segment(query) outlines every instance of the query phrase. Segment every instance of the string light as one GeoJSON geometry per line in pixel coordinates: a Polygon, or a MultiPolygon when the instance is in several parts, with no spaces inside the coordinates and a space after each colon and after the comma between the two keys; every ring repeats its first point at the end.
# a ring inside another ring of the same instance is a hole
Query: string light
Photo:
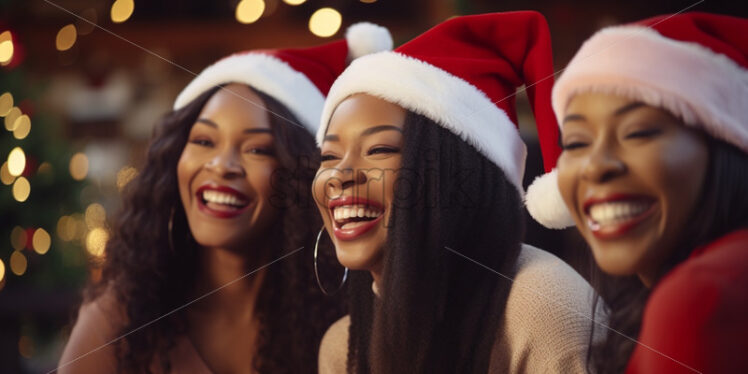
{"type": "Polygon", "coordinates": [[[10,261],[10,268],[13,273],[18,276],[22,275],[26,272],[28,263],[26,257],[21,252],[16,250],[11,254],[10,261]]]}
{"type": "Polygon", "coordinates": [[[0,96],[0,116],[4,116],[8,115],[11,110],[14,106],[14,102],[12,94],[10,92],[6,92],[1,95],[0,96]]]}
{"type": "Polygon", "coordinates": [[[88,173],[89,166],[89,162],[87,156],[83,153],[75,153],[71,158],[69,166],[69,170],[72,178],[79,181],[85,179],[88,173]]]}
{"type": "Polygon", "coordinates": [[[342,23],[342,16],[338,11],[332,8],[326,7],[314,12],[310,18],[309,23],[309,28],[312,33],[320,37],[329,37],[337,33],[342,23]]]}
{"type": "Polygon", "coordinates": [[[293,6],[295,6],[303,4],[307,0],[282,0],[287,4],[293,6]]]}
{"type": "Polygon", "coordinates": [[[20,202],[25,202],[28,198],[30,194],[30,184],[28,180],[24,177],[19,177],[13,185],[12,192],[14,199],[20,202]]]}
{"type": "Polygon", "coordinates": [[[103,206],[97,203],[94,203],[89,205],[86,209],[85,214],[85,221],[88,228],[91,229],[103,227],[106,219],[106,212],[103,206]]]}
{"type": "Polygon", "coordinates": [[[9,30],[4,32],[0,34],[0,64],[7,65],[12,60],[14,53],[14,45],[12,39],[12,35],[9,30]]]}
{"type": "Polygon", "coordinates": [[[5,273],[5,265],[1,258],[0,261],[0,283],[2,283],[4,279],[5,273]]]}
{"type": "Polygon", "coordinates": [[[14,126],[13,134],[16,139],[23,139],[27,137],[30,132],[31,128],[31,122],[29,116],[24,114],[17,118],[14,122],[14,126]]]}
{"type": "Polygon", "coordinates": [[[23,172],[25,168],[26,164],[26,159],[25,155],[23,151],[20,147],[15,147],[9,154],[7,161],[9,174],[15,177],[20,176],[23,172]]]}
{"type": "Polygon", "coordinates": [[[116,0],[112,5],[110,12],[111,20],[116,23],[120,23],[124,22],[130,18],[134,11],[134,0],[116,0]]]}
{"type": "Polygon", "coordinates": [[[42,255],[46,253],[49,249],[51,245],[51,238],[48,232],[42,228],[38,228],[34,233],[32,240],[32,244],[33,248],[38,254],[42,255]]]}
{"type": "Polygon", "coordinates": [[[265,9],[265,4],[263,0],[241,0],[236,8],[235,15],[238,22],[245,24],[249,24],[254,22],[258,20],[262,15],[265,9]]]}
{"type": "Polygon", "coordinates": [[[60,29],[57,34],[56,41],[56,47],[58,51],[65,51],[71,48],[75,43],[77,39],[77,31],[75,25],[69,24],[60,29]]]}
{"type": "Polygon", "coordinates": [[[130,166],[126,166],[118,171],[116,178],[116,184],[117,188],[121,191],[137,174],[137,169],[130,166]]]}

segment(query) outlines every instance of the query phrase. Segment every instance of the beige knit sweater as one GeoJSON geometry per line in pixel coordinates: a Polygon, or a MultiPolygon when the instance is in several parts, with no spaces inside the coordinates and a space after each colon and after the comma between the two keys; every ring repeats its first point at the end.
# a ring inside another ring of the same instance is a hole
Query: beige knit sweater
{"type": "MultiPolygon", "coordinates": [[[[552,254],[524,244],[518,260],[518,270],[507,302],[503,326],[492,351],[489,373],[584,373],[591,322],[593,292],[588,283],[567,264],[552,254]]],[[[319,355],[319,374],[346,373],[349,316],[345,316],[331,325],[322,339],[319,355]]],[[[600,313],[596,313],[596,319],[604,324],[600,313]]]]}

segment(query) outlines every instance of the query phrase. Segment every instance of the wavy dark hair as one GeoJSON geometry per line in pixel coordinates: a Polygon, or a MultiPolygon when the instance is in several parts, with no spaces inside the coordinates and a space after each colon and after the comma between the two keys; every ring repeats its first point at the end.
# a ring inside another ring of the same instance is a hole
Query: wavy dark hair
{"type": "MultiPolygon", "coordinates": [[[[131,332],[193,299],[196,286],[194,276],[198,267],[198,245],[191,236],[178,190],[177,165],[191,128],[205,104],[222,87],[215,87],[201,95],[184,108],[167,114],[156,127],[148,150],[146,163],[139,175],[128,184],[124,192],[122,209],[115,218],[112,237],[107,246],[101,281],[89,285],[84,292],[84,300],[91,301],[110,288],[126,313],[127,321],[120,333],[131,332]],[[168,225],[172,210],[174,214],[171,234],[168,225]]],[[[269,113],[275,151],[280,167],[273,175],[274,204],[281,209],[279,221],[269,233],[278,252],[271,255],[274,259],[301,247],[306,249],[268,268],[257,301],[257,308],[261,330],[258,335],[258,347],[253,366],[261,373],[311,373],[316,371],[318,344],[326,328],[344,313],[340,299],[325,297],[319,290],[314,279],[311,250],[321,221],[311,198],[311,184],[318,166],[319,153],[311,135],[304,129],[290,122],[299,123],[287,108],[268,95],[255,90],[264,103],[269,113]]],[[[120,372],[151,372],[151,365],[158,364],[163,372],[170,372],[168,352],[175,344],[175,338],[190,329],[183,313],[174,313],[142,329],[132,332],[117,343],[118,368],[120,372]]]]}
{"type": "Polygon", "coordinates": [[[511,282],[450,251],[456,251],[508,277],[513,277],[523,235],[524,225],[520,195],[498,167],[460,138],[428,118],[411,112],[406,115],[401,167],[397,176],[385,252],[381,291],[386,297],[375,300],[371,289],[372,279],[368,272],[355,272],[351,275],[349,344],[347,370],[352,373],[485,373],[504,313],[511,282]]]}
{"type": "MultiPolygon", "coordinates": [[[[713,241],[735,230],[748,227],[748,197],[745,193],[748,189],[748,154],[733,145],[706,135],[709,152],[708,168],[700,196],[674,253],[659,270],[657,280],[689,257],[692,251],[713,241]]],[[[638,337],[645,307],[652,288],[646,288],[636,276],[616,277],[607,275],[594,265],[592,282],[600,294],[593,306],[593,312],[602,299],[607,305],[608,327],[632,338],[638,337]]],[[[606,328],[604,340],[597,344],[592,344],[588,355],[588,369],[598,373],[619,373],[624,372],[637,342],[606,328]]],[[[592,333],[602,328],[593,324],[592,333]]]]}

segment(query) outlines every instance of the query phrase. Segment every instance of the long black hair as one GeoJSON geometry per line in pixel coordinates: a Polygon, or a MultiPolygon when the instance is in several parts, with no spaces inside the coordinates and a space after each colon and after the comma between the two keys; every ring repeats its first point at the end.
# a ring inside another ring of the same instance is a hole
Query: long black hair
{"type": "MultiPolygon", "coordinates": [[[[733,145],[706,135],[709,152],[709,161],[705,181],[698,200],[673,254],[659,270],[657,280],[687,258],[694,249],[707,244],[734,230],[748,227],[748,154],[733,145]]],[[[651,289],[644,286],[637,277],[615,277],[604,274],[595,266],[593,281],[600,295],[607,305],[608,325],[612,330],[607,329],[605,340],[593,345],[588,356],[588,368],[599,373],[620,373],[624,371],[637,342],[628,338],[638,338],[644,311],[651,289]]],[[[603,327],[593,325],[592,334],[603,327]]]]}
{"type": "Polygon", "coordinates": [[[466,256],[508,277],[513,277],[523,235],[524,225],[520,195],[501,170],[469,144],[426,117],[409,112],[405,121],[401,168],[396,179],[384,260],[381,291],[385,297],[374,299],[371,276],[364,272],[353,272],[351,282],[348,371],[359,373],[485,373],[503,316],[511,282],[461,256],[466,256]]]}
{"type": "MultiPolygon", "coordinates": [[[[143,170],[127,186],[124,192],[122,209],[115,218],[112,239],[107,243],[101,281],[89,285],[84,293],[84,300],[91,301],[110,289],[126,315],[120,334],[132,331],[164,315],[195,297],[195,276],[198,266],[198,245],[191,236],[178,190],[177,164],[191,129],[204,105],[222,87],[216,87],[199,96],[184,108],[166,115],[155,129],[143,170]],[[167,227],[173,213],[173,229],[167,227]]],[[[270,256],[274,259],[303,246],[305,250],[269,267],[257,300],[257,309],[260,323],[254,369],[264,373],[294,373],[315,372],[318,344],[327,326],[343,314],[339,299],[323,297],[314,280],[311,256],[315,230],[321,223],[309,191],[320,158],[313,139],[307,131],[289,121],[298,122],[287,108],[263,92],[256,91],[269,112],[275,153],[280,165],[271,182],[274,189],[273,204],[282,210],[279,220],[270,233],[274,251],[270,256]]],[[[189,329],[185,316],[180,311],[127,335],[117,343],[118,372],[150,372],[153,364],[157,364],[163,372],[170,372],[169,351],[174,347],[175,338],[189,329]]]]}

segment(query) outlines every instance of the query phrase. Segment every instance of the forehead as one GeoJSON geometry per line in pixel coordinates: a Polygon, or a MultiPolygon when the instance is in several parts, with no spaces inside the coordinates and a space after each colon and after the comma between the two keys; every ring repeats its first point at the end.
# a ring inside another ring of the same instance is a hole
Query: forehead
{"type": "Polygon", "coordinates": [[[220,127],[263,128],[270,128],[269,116],[265,104],[261,98],[247,86],[239,84],[229,84],[216,92],[206,103],[201,112],[198,118],[208,119],[215,123],[220,127]]]}
{"type": "Polygon", "coordinates": [[[634,102],[635,101],[621,96],[598,93],[582,93],[573,97],[568,104],[565,115],[567,116],[577,114],[583,115],[589,119],[613,116],[618,109],[634,102]]]}
{"type": "Polygon", "coordinates": [[[357,133],[369,127],[384,125],[390,125],[402,128],[404,124],[406,114],[406,110],[398,105],[368,94],[355,94],[342,101],[336,108],[331,117],[327,133],[327,135],[346,135],[352,133],[357,133]]]}

